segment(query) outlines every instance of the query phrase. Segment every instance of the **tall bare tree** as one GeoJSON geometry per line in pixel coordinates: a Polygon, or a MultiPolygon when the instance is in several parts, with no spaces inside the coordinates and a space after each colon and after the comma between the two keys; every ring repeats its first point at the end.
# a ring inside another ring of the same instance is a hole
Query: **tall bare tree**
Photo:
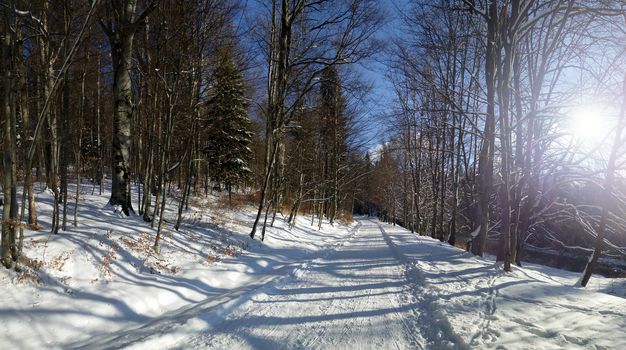
{"type": "Polygon", "coordinates": [[[111,0],[106,7],[106,14],[100,23],[109,40],[110,45],[113,71],[113,112],[112,121],[113,127],[112,150],[112,189],[109,204],[115,206],[120,206],[122,211],[126,216],[133,210],[131,200],[130,168],[131,126],[133,111],[133,96],[131,84],[132,52],[134,35],[147,17],[156,7],[158,1],[152,0],[141,12],[137,13],[137,0],[111,0]]]}

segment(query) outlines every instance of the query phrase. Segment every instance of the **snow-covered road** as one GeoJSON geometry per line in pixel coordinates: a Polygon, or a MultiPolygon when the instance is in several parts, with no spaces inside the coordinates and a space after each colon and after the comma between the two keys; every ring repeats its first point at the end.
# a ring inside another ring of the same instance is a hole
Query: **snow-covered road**
{"type": "Polygon", "coordinates": [[[368,348],[388,349],[393,348],[419,348],[423,343],[413,322],[416,304],[411,297],[411,284],[405,277],[405,261],[402,256],[381,233],[380,227],[372,221],[364,221],[350,240],[324,256],[302,266],[292,275],[280,281],[267,290],[254,296],[213,327],[209,331],[187,337],[176,346],[182,348],[262,348],[266,349],[295,348],[361,349],[368,348]]]}
{"type": "Polygon", "coordinates": [[[86,348],[134,347],[139,348],[218,348],[222,349],[253,348],[267,349],[294,348],[350,348],[423,348],[424,341],[417,326],[418,305],[412,295],[415,288],[406,277],[407,260],[375,221],[365,220],[357,225],[346,240],[325,251],[316,259],[293,266],[281,277],[261,280],[223,296],[158,319],[138,329],[110,335],[80,345],[86,348]]]}
{"type": "Polygon", "coordinates": [[[140,328],[112,334],[80,345],[85,348],[188,349],[194,348],[243,349],[443,349],[487,348],[512,349],[585,348],[590,349],[625,348],[626,304],[625,299],[563,285],[550,279],[540,271],[516,269],[513,273],[505,274],[494,263],[475,257],[441,242],[417,236],[401,228],[363,219],[346,238],[325,250],[312,260],[288,265],[282,275],[265,278],[226,294],[158,318],[140,328]]]}

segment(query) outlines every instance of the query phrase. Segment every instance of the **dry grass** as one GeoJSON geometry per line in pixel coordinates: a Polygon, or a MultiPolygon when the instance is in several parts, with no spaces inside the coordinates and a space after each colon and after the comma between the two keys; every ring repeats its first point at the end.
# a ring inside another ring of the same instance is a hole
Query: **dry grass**
{"type": "MultiPolygon", "coordinates": [[[[112,231],[110,230],[104,235],[109,239],[111,243],[107,246],[106,251],[104,255],[99,269],[103,278],[108,279],[113,275],[112,266],[113,262],[117,259],[117,251],[119,250],[119,246],[116,242],[112,240],[112,231]]],[[[100,242],[99,245],[104,247],[104,242],[100,242]]]]}
{"type": "Polygon", "coordinates": [[[31,259],[25,256],[26,255],[21,255],[19,259],[20,266],[28,268],[36,271],[37,270],[41,269],[42,266],[43,268],[44,262],[41,260],[35,259],[31,259]]]}
{"type": "Polygon", "coordinates": [[[287,201],[283,202],[281,209],[282,213],[285,213],[286,215],[290,214],[293,206],[293,203],[291,202],[289,203],[288,204],[287,201]]]}
{"type": "Polygon", "coordinates": [[[28,241],[29,246],[31,247],[35,247],[42,243],[44,244],[44,247],[47,247],[48,243],[48,239],[47,238],[43,238],[39,239],[30,238],[28,241]]]}
{"type": "Polygon", "coordinates": [[[47,264],[49,267],[58,271],[62,271],[65,265],[74,251],[73,250],[68,252],[64,252],[55,257],[49,262],[47,264]]]}
{"type": "Polygon", "coordinates": [[[234,257],[242,253],[242,251],[241,247],[234,247],[230,245],[227,246],[227,247],[223,249],[222,254],[230,257],[234,257]]]}
{"type": "Polygon", "coordinates": [[[226,193],[218,199],[217,204],[220,207],[225,208],[223,207],[236,209],[244,207],[251,204],[257,204],[260,198],[260,193],[256,192],[251,193],[232,193],[229,199],[228,193],[226,193]]]}
{"type": "Polygon", "coordinates": [[[342,224],[346,225],[350,224],[355,221],[354,220],[352,213],[343,211],[340,211],[338,215],[337,220],[342,224]]]}
{"type": "Polygon", "coordinates": [[[220,259],[217,255],[213,254],[209,254],[208,256],[207,254],[206,262],[210,265],[212,264],[220,261],[220,259]]]}
{"type": "Polygon", "coordinates": [[[150,235],[146,232],[142,232],[140,236],[135,239],[124,236],[120,236],[119,239],[125,247],[136,252],[141,253],[150,253],[152,250],[152,239],[150,235]]]}
{"type": "Polygon", "coordinates": [[[37,224],[30,224],[30,223],[26,225],[29,230],[36,231],[40,231],[43,227],[41,225],[37,224]]]}
{"type": "Polygon", "coordinates": [[[460,249],[467,250],[467,245],[468,243],[466,238],[464,237],[459,237],[459,235],[457,235],[454,246],[460,249]]]}
{"type": "Polygon", "coordinates": [[[26,270],[22,271],[22,273],[21,271],[16,280],[16,284],[20,284],[25,283],[30,281],[31,282],[39,285],[43,283],[41,279],[37,273],[32,271],[26,270]]]}
{"type": "Polygon", "coordinates": [[[38,271],[43,267],[44,263],[42,260],[35,259],[31,259],[22,254],[19,259],[19,264],[21,269],[15,283],[19,284],[29,282],[36,284],[41,284],[43,283],[39,275],[38,271]]]}

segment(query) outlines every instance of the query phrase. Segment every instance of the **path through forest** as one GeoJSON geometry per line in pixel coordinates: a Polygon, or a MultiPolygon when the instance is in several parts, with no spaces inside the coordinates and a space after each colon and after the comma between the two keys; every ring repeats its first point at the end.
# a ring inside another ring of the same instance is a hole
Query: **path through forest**
{"type": "Polygon", "coordinates": [[[510,274],[504,274],[499,266],[434,240],[417,236],[401,228],[362,218],[348,237],[315,259],[291,265],[282,276],[261,278],[257,282],[224,295],[156,319],[137,329],[114,334],[82,344],[86,348],[134,348],[307,349],[315,348],[338,349],[410,349],[521,348],[601,348],[613,346],[626,346],[626,338],[618,330],[626,328],[626,300],[600,293],[574,288],[550,279],[539,270],[516,270],[510,274]]]}

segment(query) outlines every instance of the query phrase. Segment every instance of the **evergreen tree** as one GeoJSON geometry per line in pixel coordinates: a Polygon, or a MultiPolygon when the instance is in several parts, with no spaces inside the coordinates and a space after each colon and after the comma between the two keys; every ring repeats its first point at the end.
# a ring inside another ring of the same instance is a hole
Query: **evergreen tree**
{"type": "Polygon", "coordinates": [[[247,114],[244,96],[244,87],[242,74],[234,63],[230,49],[224,49],[219,55],[214,79],[215,85],[213,95],[209,103],[208,118],[208,143],[204,150],[207,156],[214,180],[223,185],[230,192],[233,185],[248,180],[250,173],[249,164],[252,154],[250,147],[253,134],[251,130],[251,122],[247,114]]]}

